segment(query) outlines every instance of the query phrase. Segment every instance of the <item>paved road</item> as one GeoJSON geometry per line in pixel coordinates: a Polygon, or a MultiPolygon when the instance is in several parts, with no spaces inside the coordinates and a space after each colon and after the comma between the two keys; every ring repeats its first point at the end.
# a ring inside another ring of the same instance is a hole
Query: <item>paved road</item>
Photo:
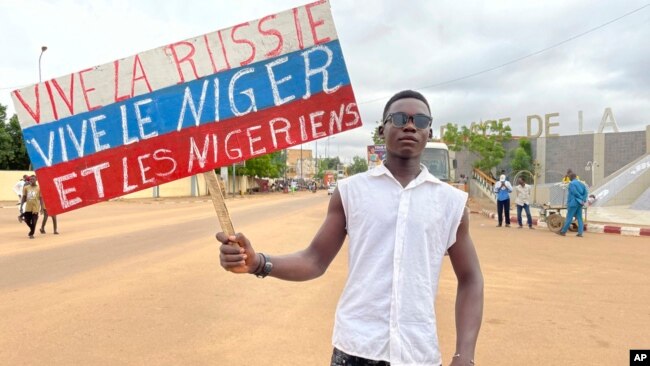
{"type": "MultiPolygon", "coordinates": [[[[218,267],[217,247],[213,237],[218,225],[211,203],[107,202],[59,216],[61,236],[37,234],[35,241],[27,239],[26,226],[16,223],[14,208],[0,209],[0,365],[328,365],[332,321],[337,300],[345,280],[347,256],[343,249],[324,277],[303,284],[228,274],[218,267]]],[[[477,363],[484,365],[626,365],[629,348],[650,348],[650,240],[588,233],[585,238],[560,237],[543,230],[495,228],[493,221],[473,214],[472,229],[486,280],[486,301],[483,327],[478,345],[477,363]]],[[[319,227],[327,206],[328,195],[321,193],[280,194],[228,201],[236,229],[247,233],[257,248],[270,253],[292,252],[305,246],[319,227]]],[[[453,273],[447,261],[442,274],[437,308],[441,346],[446,361],[454,349],[453,306],[455,286],[453,273]]]]}

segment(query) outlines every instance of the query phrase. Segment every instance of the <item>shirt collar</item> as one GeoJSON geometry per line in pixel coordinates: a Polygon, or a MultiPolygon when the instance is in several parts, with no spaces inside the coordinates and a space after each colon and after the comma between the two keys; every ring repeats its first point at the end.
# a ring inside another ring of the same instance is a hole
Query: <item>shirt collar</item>
{"type": "MultiPolygon", "coordinates": [[[[433,183],[441,183],[443,182],[434,176],[435,175],[430,174],[428,170],[424,164],[420,163],[421,171],[418,175],[414,180],[415,184],[419,184],[425,181],[433,183]]],[[[391,172],[387,168],[384,163],[386,161],[382,161],[382,163],[369,171],[368,170],[368,174],[372,176],[378,177],[382,175],[386,175],[394,179],[395,179],[391,172]]]]}

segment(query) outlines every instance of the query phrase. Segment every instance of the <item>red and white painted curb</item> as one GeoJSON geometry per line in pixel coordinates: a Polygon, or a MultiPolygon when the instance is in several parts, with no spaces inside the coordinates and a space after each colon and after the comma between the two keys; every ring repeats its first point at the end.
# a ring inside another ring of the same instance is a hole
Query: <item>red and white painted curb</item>
{"type": "MultiPolygon", "coordinates": [[[[602,233],[615,234],[629,236],[650,236],[650,228],[631,227],[627,226],[609,225],[591,223],[587,223],[585,226],[585,231],[593,233],[602,233]]],[[[482,208],[481,214],[498,221],[498,214],[482,208]]],[[[540,227],[547,227],[546,223],[540,221],[536,218],[533,218],[533,225],[540,227]]],[[[517,216],[511,216],[511,222],[517,223],[517,216]]]]}

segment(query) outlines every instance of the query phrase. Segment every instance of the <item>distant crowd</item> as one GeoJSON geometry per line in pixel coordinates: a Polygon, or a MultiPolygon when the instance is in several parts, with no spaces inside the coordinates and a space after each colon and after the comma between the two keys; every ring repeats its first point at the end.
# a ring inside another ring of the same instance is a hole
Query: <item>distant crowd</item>
{"type": "MultiPolygon", "coordinates": [[[[515,186],[513,187],[508,178],[508,177],[503,169],[500,175],[493,187],[493,191],[496,195],[497,203],[497,212],[498,222],[497,227],[502,227],[505,220],[505,227],[511,227],[510,216],[510,194],[514,191],[516,195],[515,202],[517,210],[517,218],[518,228],[523,228],[522,211],[526,214],[526,223],[529,229],[534,229],[532,217],[530,212],[531,196],[531,186],[525,182],[524,177],[519,177],[515,186]]],[[[588,186],[569,168],[562,181],[567,191],[566,208],[566,218],[564,224],[560,230],[555,233],[564,237],[575,219],[577,221],[578,237],[582,237],[584,229],[583,215],[583,211],[595,201],[595,195],[588,195],[588,186]]]]}

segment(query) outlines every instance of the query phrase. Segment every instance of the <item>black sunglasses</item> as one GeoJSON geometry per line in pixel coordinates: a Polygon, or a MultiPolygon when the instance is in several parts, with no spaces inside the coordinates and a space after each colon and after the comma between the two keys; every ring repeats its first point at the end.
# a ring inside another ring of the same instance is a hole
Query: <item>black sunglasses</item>
{"type": "Polygon", "coordinates": [[[390,120],[394,126],[398,128],[402,128],[408,123],[409,119],[412,119],[414,124],[417,129],[425,129],[430,127],[432,122],[432,117],[424,114],[409,115],[403,112],[397,112],[393,113],[390,113],[384,121],[384,124],[390,120]]]}

